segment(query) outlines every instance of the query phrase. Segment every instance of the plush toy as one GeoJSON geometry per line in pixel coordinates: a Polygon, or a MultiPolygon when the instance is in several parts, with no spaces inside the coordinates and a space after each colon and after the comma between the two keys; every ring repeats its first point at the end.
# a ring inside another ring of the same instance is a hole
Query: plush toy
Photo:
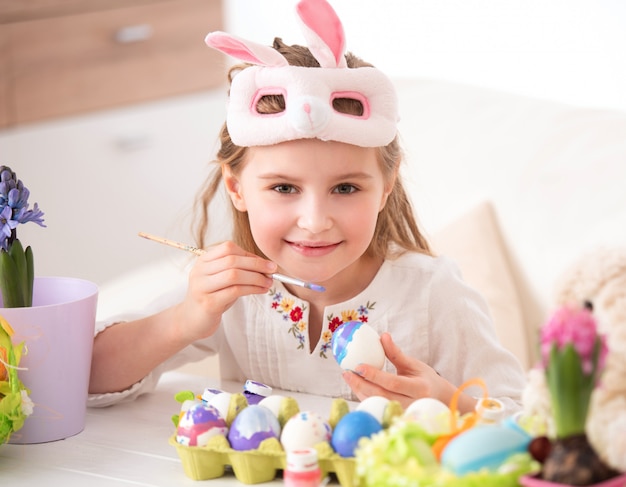
{"type": "MultiPolygon", "coordinates": [[[[620,472],[626,472],[626,247],[603,247],[589,252],[571,265],[556,282],[555,307],[573,304],[586,306],[592,310],[600,332],[607,336],[608,352],[604,371],[599,384],[593,392],[585,430],[589,441],[600,457],[607,465],[620,472]]],[[[545,433],[549,435],[553,432],[553,426],[550,421],[549,398],[542,371],[532,369],[529,373],[529,380],[523,396],[525,414],[529,416],[544,418],[545,433]]]]}
{"type": "Polygon", "coordinates": [[[592,309],[600,330],[606,334],[609,351],[601,382],[593,393],[586,429],[589,440],[602,459],[608,465],[621,472],[626,472],[626,247],[600,249],[586,255],[565,273],[559,283],[557,297],[560,302],[585,301],[592,309]]]}

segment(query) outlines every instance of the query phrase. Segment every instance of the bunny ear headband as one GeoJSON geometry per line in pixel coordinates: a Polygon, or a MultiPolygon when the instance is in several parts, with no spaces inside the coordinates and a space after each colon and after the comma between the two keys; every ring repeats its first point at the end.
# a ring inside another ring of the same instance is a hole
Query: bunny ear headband
{"type": "Polygon", "coordinates": [[[226,122],[232,142],[243,147],[270,145],[295,139],[312,138],[338,141],[363,147],[374,147],[387,145],[396,137],[398,116],[397,97],[392,83],[382,72],[372,67],[348,68],[344,57],[345,43],[343,28],[338,16],[326,0],[301,0],[296,7],[309,49],[322,67],[310,67],[290,66],[284,56],[273,48],[242,39],[219,31],[208,34],[205,40],[207,45],[245,62],[256,65],[240,71],[232,81],[226,122]],[[285,101],[285,111],[277,114],[262,114],[255,109],[260,98],[268,95],[282,95],[285,101]],[[356,99],[363,107],[361,116],[338,112],[333,106],[334,99],[356,99]]]}

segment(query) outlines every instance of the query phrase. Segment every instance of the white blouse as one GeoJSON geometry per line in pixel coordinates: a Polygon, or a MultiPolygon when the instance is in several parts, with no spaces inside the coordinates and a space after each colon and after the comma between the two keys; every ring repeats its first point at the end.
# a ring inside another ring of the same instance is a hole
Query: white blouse
{"type": "MultiPolygon", "coordinates": [[[[358,320],[366,322],[379,333],[388,332],[405,354],[423,361],[454,385],[459,386],[469,379],[480,378],[487,384],[489,396],[502,400],[511,412],[519,409],[522,390],[525,384],[525,373],[514,355],[500,345],[484,299],[464,282],[456,265],[446,257],[433,257],[415,253],[406,253],[395,259],[385,261],[368,287],[354,298],[325,308],[321,335],[313,348],[309,342],[308,323],[309,304],[288,292],[280,282],[276,282],[266,295],[252,295],[241,298],[223,315],[221,325],[214,335],[189,346],[153,370],[147,377],[127,390],[119,393],[90,395],[89,406],[103,406],[134,397],[153,389],[161,373],[192,361],[200,360],[209,354],[218,353],[222,379],[244,382],[250,379],[281,389],[356,400],[342,378],[341,370],[332,354],[331,345],[332,332],[343,322],[358,320]]],[[[181,300],[184,294],[183,290],[165,299],[161,298],[145,314],[152,314],[181,300]]],[[[115,322],[137,317],[118,317],[109,323],[98,324],[97,333],[115,322]]],[[[482,396],[482,390],[470,387],[466,392],[477,397],[482,396]]],[[[387,359],[384,370],[395,372],[395,368],[387,359]]]]}

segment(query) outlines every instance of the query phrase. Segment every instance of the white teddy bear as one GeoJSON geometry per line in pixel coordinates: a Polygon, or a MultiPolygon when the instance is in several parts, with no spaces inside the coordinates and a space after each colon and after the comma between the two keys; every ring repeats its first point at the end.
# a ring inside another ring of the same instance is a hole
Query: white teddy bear
{"type": "MultiPolygon", "coordinates": [[[[626,247],[618,248],[600,248],[586,254],[566,270],[556,284],[555,307],[571,304],[585,305],[591,307],[600,332],[607,336],[608,352],[605,368],[599,385],[593,392],[586,427],[587,436],[591,444],[601,458],[607,465],[620,472],[626,472],[626,247]]],[[[543,418],[544,433],[550,436],[554,433],[554,426],[550,419],[550,402],[543,372],[535,368],[529,372],[529,379],[523,398],[525,415],[543,418]]]]}

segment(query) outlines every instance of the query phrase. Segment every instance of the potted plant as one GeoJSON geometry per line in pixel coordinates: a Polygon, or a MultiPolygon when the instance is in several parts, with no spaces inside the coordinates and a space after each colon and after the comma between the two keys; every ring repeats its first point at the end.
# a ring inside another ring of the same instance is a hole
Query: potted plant
{"type": "Polygon", "coordinates": [[[597,324],[590,310],[583,307],[566,306],[557,310],[544,325],[540,332],[541,360],[540,366],[543,370],[549,395],[554,432],[553,438],[539,438],[545,451],[541,472],[537,476],[522,478],[522,484],[529,487],[538,487],[546,485],[588,486],[601,483],[615,477],[618,473],[604,464],[586,437],[585,428],[592,393],[600,379],[607,353],[605,337],[598,332],[597,324]]]}
{"type": "Polygon", "coordinates": [[[28,203],[30,192],[8,166],[0,165],[0,315],[3,329],[0,342],[0,439],[7,442],[10,434],[20,430],[11,436],[10,443],[37,443],[62,439],[80,432],[84,428],[98,289],[94,283],[71,277],[36,277],[31,246],[24,247],[17,237],[17,229],[20,224],[31,222],[43,226],[43,213],[35,202],[31,210],[28,203]],[[31,408],[26,409],[28,396],[32,399],[31,408]],[[29,391],[29,396],[22,395],[22,391],[29,391]],[[26,422],[25,414],[32,411],[26,422]]]}
{"type": "MultiPolygon", "coordinates": [[[[43,214],[35,202],[33,210],[28,207],[29,191],[8,166],[0,165],[0,289],[3,300],[3,306],[8,308],[32,306],[32,300],[34,273],[33,253],[30,247],[24,248],[17,238],[16,229],[19,224],[33,222],[43,226],[43,214]]],[[[0,444],[7,442],[13,433],[21,429],[27,416],[32,414],[33,406],[28,390],[18,378],[19,362],[24,351],[24,343],[13,344],[14,329],[0,314],[0,444]]]]}
{"type": "Polygon", "coordinates": [[[17,225],[32,222],[44,227],[43,213],[35,202],[33,209],[29,209],[28,201],[30,192],[16,176],[16,175],[8,166],[0,165],[0,291],[2,292],[3,306],[7,308],[32,306],[34,274],[33,252],[30,246],[24,248],[17,236],[17,225]]]}

